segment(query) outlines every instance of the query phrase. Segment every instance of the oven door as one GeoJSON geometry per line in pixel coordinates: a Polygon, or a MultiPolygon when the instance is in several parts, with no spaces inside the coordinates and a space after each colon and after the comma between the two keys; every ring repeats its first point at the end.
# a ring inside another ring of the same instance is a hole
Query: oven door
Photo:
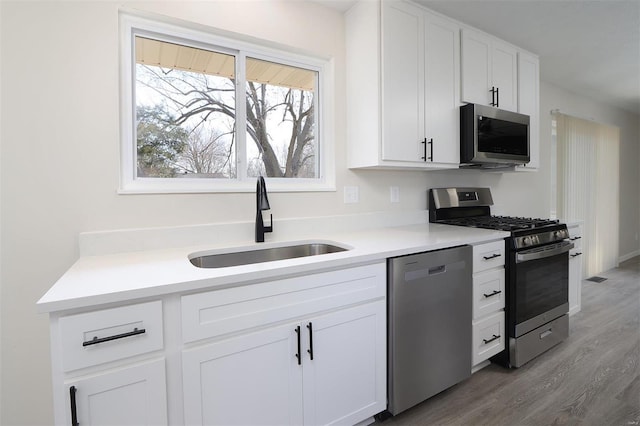
{"type": "Polygon", "coordinates": [[[568,252],[573,248],[574,244],[567,241],[556,243],[516,252],[512,262],[513,273],[510,285],[513,312],[510,316],[516,323],[509,326],[511,333],[516,333],[511,337],[518,337],[568,312],[568,268],[569,257],[568,252]]]}

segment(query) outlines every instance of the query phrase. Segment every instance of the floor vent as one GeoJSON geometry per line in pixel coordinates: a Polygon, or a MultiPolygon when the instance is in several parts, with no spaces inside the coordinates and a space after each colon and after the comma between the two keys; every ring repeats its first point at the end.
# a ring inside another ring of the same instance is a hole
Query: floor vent
{"type": "Polygon", "coordinates": [[[593,282],[600,283],[608,279],[606,278],[605,278],[597,276],[594,276],[589,278],[588,277],[587,281],[591,281],[593,282]]]}

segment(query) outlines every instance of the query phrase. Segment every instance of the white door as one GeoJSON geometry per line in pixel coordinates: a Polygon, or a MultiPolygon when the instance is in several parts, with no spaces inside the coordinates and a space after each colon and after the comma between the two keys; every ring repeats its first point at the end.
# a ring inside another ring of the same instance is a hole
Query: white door
{"type": "Polygon", "coordinates": [[[459,164],[460,155],[459,132],[459,98],[460,74],[459,57],[460,53],[459,27],[451,22],[443,20],[430,14],[425,14],[425,130],[426,138],[431,142],[428,155],[432,162],[439,163],[459,164]]]}
{"type": "MultiPolygon", "coordinates": [[[[382,37],[382,55],[383,59],[382,74],[382,160],[397,161],[423,162],[424,120],[424,40],[422,10],[410,4],[399,2],[383,2],[382,17],[383,24],[382,37]]],[[[372,121],[372,127],[378,124],[372,121]]],[[[375,86],[370,90],[376,90],[375,86]]]]}
{"type": "Polygon", "coordinates": [[[109,371],[99,375],[78,379],[65,383],[67,388],[68,424],[76,423],[82,426],[115,425],[167,425],[167,411],[165,369],[164,359],[127,368],[109,371]],[[77,419],[72,419],[75,412],[77,419]]]}
{"type": "Polygon", "coordinates": [[[296,356],[298,343],[296,330],[297,324],[287,325],[262,330],[199,347],[183,351],[183,384],[185,425],[297,425],[302,423],[302,365],[298,365],[296,356]]]}
{"type": "Polygon", "coordinates": [[[489,37],[477,32],[466,29],[462,31],[461,80],[462,84],[461,91],[461,100],[464,102],[488,105],[492,102],[492,96],[490,90],[492,89],[491,66],[491,57],[492,41],[489,37]]]}
{"type": "Polygon", "coordinates": [[[516,49],[504,43],[494,40],[492,46],[492,68],[491,72],[492,78],[492,86],[498,89],[496,96],[497,107],[501,109],[517,112],[517,53],[516,49]]]}
{"type": "Polygon", "coordinates": [[[303,329],[308,333],[305,340],[304,378],[304,425],[343,424],[355,424],[386,409],[386,306],[384,300],[364,305],[331,313],[303,323],[303,329]],[[311,349],[314,354],[311,361],[311,349]]]}

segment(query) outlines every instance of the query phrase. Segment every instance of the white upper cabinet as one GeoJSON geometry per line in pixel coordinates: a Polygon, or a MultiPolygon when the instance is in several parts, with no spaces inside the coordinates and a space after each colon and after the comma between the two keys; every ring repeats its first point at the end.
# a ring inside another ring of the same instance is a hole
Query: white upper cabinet
{"type": "Polygon", "coordinates": [[[420,147],[425,138],[424,129],[424,20],[420,9],[408,3],[394,2],[384,4],[382,12],[383,29],[382,46],[382,126],[383,130],[382,145],[382,160],[417,162],[424,162],[420,147]]]}
{"type": "Polygon", "coordinates": [[[540,132],[539,109],[539,61],[538,57],[524,52],[518,52],[518,112],[529,115],[530,119],[530,162],[525,166],[519,166],[518,170],[534,170],[538,168],[540,161],[539,150],[540,132]]]}
{"type": "Polygon", "coordinates": [[[460,158],[459,107],[464,103],[475,103],[526,114],[531,117],[531,162],[521,170],[536,170],[539,165],[539,91],[538,58],[506,42],[408,1],[379,1],[363,0],[358,2],[345,14],[346,30],[347,120],[348,162],[349,168],[383,168],[428,170],[458,167],[460,158]]]}
{"type": "Polygon", "coordinates": [[[406,2],[379,2],[361,1],[346,13],[347,31],[347,102],[349,153],[349,167],[430,169],[435,168],[457,168],[459,161],[459,27],[454,23],[430,13],[422,7],[406,2]]]}
{"type": "Polygon", "coordinates": [[[431,160],[438,163],[455,164],[459,163],[460,154],[459,141],[459,127],[460,49],[460,29],[458,25],[434,15],[425,12],[425,38],[426,48],[425,71],[425,134],[431,144],[431,160]]]}
{"type": "Polygon", "coordinates": [[[462,33],[462,101],[467,102],[493,106],[506,110],[517,112],[518,108],[517,83],[517,49],[497,39],[483,33],[465,28],[462,33]]]}

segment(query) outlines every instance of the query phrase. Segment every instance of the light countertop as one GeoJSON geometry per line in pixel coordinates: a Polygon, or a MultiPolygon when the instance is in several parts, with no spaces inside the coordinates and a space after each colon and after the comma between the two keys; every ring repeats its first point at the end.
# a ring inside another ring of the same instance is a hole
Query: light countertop
{"type": "Polygon", "coordinates": [[[243,285],[286,276],[300,275],[382,261],[387,258],[467,244],[476,244],[502,239],[508,236],[508,232],[426,223],[405,226],[385,227],[347,232],[317,232],[322,238],[310,238],[310,234],[300,235],[300,239],[278,239],[278,233],[267,234],[267,242],[258,244],[246,239],[232,244],[215,242],[211,244],[81,257],[51,288],[37,303],[38,312],[52,312],[177,293],[192,292],[243,285]],[[350,249],[343,252],[224,268],[197,268],[188,261],[191,254],[247,250],[280,246],[311,241],[335,243],[350,249]]]}

